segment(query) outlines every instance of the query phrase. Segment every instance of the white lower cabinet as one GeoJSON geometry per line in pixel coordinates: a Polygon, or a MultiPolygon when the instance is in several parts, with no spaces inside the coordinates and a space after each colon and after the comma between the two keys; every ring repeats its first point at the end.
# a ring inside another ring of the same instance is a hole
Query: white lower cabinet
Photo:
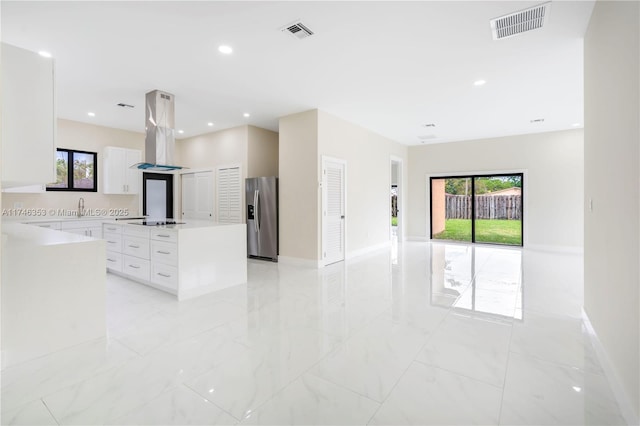
{"type": "Polygon", "coordinates": [[[103,237],[105,241],[106,245],[106,250],[111,252],[122,253],[122,235],[118,233],[108,232],[106,231],[107,227],[104,227],[103,237]]]}
{"type": "Polygon", "coordinates": [[[123,264],[122,259],[123,261],[123,256],[120,252],[116,252],[107,250],[106,255],[106,264],[108,269],[113,271],[122,272],[123,270],[123,264]]]}
{"type": "Polygon", "coordinates": [[[178,271],[177,267],[167,265],[160,263],[154,262],[156,263],[152,263],[151,277],[151,281],[158,285],[166,288],[174,292],[178,292],[178,271]]]}
{"type": "Polygon", "coordinates": [[[69,220],[65,221],[60,221],[62,231],[73,233],[90,237],[101,239],[102,237],[102,221],[96,220],[69,220]]]}
{"type": "Polygon", "coordinates": [[[155,228],[151,229],[141,226],[104,224],[103,228],[107,249],[107,267],[109,271],[119,273],[127,277],[140,282],[174,294],[178,293],[179,278],[177,244],[178,236],[176,231],[155,228]]]}
{"type": "Polygon", "coordinates": [[[149,260],[149,239],[147,238],[128,236],[130,235],[124,235],[122,241],[122,250],[123,254],[137,257],[149,260]]]}
{"type": "Polygon", "coordinates": [[[145,281],[149,281],[150,275],[150,264],[149,260],[138,258],[138,257],[123,255],[123,264],[122,272],[135,278],[145,281]]]}

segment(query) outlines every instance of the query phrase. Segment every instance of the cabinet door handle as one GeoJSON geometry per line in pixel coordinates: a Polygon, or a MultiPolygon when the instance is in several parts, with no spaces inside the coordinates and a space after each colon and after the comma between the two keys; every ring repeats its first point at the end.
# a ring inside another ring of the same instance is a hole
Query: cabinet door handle
{"type": "Polygon", "coordinates": [[[111,244],[115,244],[117,242],[113,241],[107,241],[107,243],[111,244]]]}
{"type": "Polygon", "coordinates": [[[163,277],[169,278],[172,276],[167,274],[161,273],[160,272],[156,274],[163,277]]]}
{"type": "Polygon", "coordinates": [[[49,228],[52,226],[50,225],[38,225],[41,227],[45,228],[49,228]]]}
{"type": "Polygon", "coordinates": [[[141,266],[131,265],[130,263],[129,267],[136,269],[139,269],[140,267],[141,266]]]}
{"type": "Polygon", "coordinates": [[[157,251],[157,253],[164,254],[171,254],[170,252],[164,251],[157,251]]]}
{"type": "Polygon", "coordinates": [[[107,261],[111,262],[115,262],[117,261],[113,259],[109,259],[108,257],[107,261]]]}
{"type": "Polygon", "coordinates": [[[134,248],[140,248],[140,246],[136,245],[129,245],[129,247],[134,248]]]}
{"type": "Polygon", "coordinates": [[[168,238],[170,238],[170,235],[164,234],[157,234],[157,237],[168,238]]]}
{"type": "Polygon", "coordinates": [[[117,228],[110,227],[106,227],[107,230],[111,231],[115,231],[116,229],[117,228]]]}

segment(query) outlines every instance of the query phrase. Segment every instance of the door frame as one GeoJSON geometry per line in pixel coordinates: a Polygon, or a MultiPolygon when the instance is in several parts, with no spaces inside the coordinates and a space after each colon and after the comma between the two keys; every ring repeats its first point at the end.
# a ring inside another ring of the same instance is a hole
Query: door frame
{"type": "MultiPolygon", "coordinates": [[[[426,174],[426,197],[425,202],[426,212],[425,217],[426,221],[425,226],[425,239],[428,241],[442,241],[440,240],[432,240],[431,219],[431,178],[437,178],[460,177],[480,177],[498,175],[507,175],[522,174],[523,183],[522,184],[522,218],[521,222],[522,246],[500,245],[502,247],[520,247],[525,248],[529,240],[528,232],[529,228],[528,223],[528,203],[529,197],[523,194],[529,194],[528,184],[529,180],[528,175],[528,169],[508,169],[506,170],[474,171],[460,171],[436,173],[426,174]]],[[[485,243],[476,243],[480,245],[485,243]]]]}
{"type": "Polygon", "coordinates": [[[174,195],[174,173],[143,172],[142,177],[142,212],[143,216],[147,216],[146,209],[146,183],[148,179],[155,180],[163,180],[167,182],[166,191],[167,192],[166,205],[167,219],[174,219],[175,215],[174,195]]]}
{"type": "MultiPolygon", "coordinates": [[[[393,175],[393,165],[395,162],[398,166],[397,199],[398,217],[397,238],[398,242],[403,242],[404,224],[403,216],[404,212],[403,203],[403,191],[404,187],[403,178],[403,170],[404,166],[402,157],[391,155],[390,158],[390,172],[389,189],[392,185],[393,175]]],[[[392,236],[391,217],[391,198],[389,197],[389,239],[390,241],[392,236]]]]}
{"type": "Polygon", "coordinates": [[[347,256],[347,222],[348,217],[347,212],[347,161],[340,158],[322,155],[321,158],[320,178],[321,186],[321,197],[320,214],[321,218],[320,223],[320,236],[321,240],[320,249],[320,263],[323,267],[334,263],[343,262],[347,256]],[[344,168],[344,175],[343,177],[342,188],[344,200],[344,217],[345,215],[343,226],[344,231],[342,236],[343,256],[341,260],[335,262],[327,263],[323,254],[324,254],[326,246],[326,232],[324,209],[327,203],[327,191],[324,184],[324,172],[327,162],[330,162],[342,164],[344,168]]]}

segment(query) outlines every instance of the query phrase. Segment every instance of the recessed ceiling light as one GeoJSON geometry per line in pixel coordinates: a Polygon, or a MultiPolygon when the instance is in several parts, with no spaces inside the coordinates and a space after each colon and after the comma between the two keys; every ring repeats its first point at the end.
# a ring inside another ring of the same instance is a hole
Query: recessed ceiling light
{"type": "Polygon", "coordinates": [[[38,54],[43,57],[47,58],[51,58],[52,56],[53,55],[49,52],[45,51],[39,51],[38,54]]]}
{"type": "Polygon", "coordinates": [[[220,45],[218,48],[219,52],[227,55],[233,53],[233,48],[227,45],[220,45]]]}
{"type": "Polygon", "coordinates": [[[93,112],[88,112],[87,115],[91,117],[95,117],[95,113],[93,112]]]}
{"type": "Polygon", "coordinates": [[[472,84],[475,86],[481,86],[487,83],[486,82],[485,80],[477,80],[472,84]]]}
{"type": "Polygon", "coordinates": [[[180,134],[183,134],[184,132],[184,130],[178,130],[179,135],[180,134]]]}
{"type": "Polygon", "coordinates": [[[578,123],[573,123],[572,126],[574,127],[578,127],[582,124],[578,123]]]}
{"type": "Polygon", "coordinates": [[[213,122],[209,122],[206,124],[210,127],[214,126],[214,123],[213,122]]]}
{"type": "Polygon", "coordinates": [[[250,114],[249,113],[245,113],[242,115],[246,118],[250,117],[250,114]]]}

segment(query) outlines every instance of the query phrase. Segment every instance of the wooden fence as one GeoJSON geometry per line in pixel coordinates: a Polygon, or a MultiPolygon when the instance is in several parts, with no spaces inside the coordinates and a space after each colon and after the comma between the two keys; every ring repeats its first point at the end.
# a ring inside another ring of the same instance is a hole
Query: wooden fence
{"type": "MultiPolygon", "coordinates": [[[[476,219],[499,219],[520,220],[522,208],[521,201],[521,195],[498,195],[496,196],[484,195],[475,196],[476,200],[476,219]]],[[[445,194],[446,210],[446,219],[471,219],[471,196],[445,194]]]]}

